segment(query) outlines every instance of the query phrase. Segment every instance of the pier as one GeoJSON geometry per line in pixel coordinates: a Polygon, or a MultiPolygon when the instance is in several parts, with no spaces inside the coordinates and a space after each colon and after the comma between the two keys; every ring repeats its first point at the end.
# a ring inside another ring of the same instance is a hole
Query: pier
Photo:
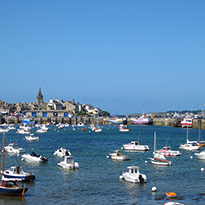
{"type": "MultiPolygon", "coordinates": [[[[35,122],[35,124],[36,124],[52,123],[52,122],[56,124],[60,123],[77,124],[81,122],[82,122],[85,124],[96,124],[103,125],[110,124],[109,122],[109,118],[107,117],[101,117],[97,118],[91,117],[74,117],[70,118],[66,117],[51,117],[53,118],[47,117],[33,117],[29,119],[35,122]]],[[[173,120],[175,119],[169,118],[153,118],[153,125],[162,126],[173,126],[173,120]]],[[[25,119],[20,117],[6,118],[2,118],[0,115],[0,124],[6,123],[9,124],[17,124],[22,123],[22,119],[25,119]]],[[[194,119],[193,122],[193,128],[198,129],[199,129],[199,122],[201,122],[201,129],[205,129],[205,119],[194,119]]],[[[133,124],[132,123],[130,118],[127,118],[127,124],[129,125],[133,124]]]]}

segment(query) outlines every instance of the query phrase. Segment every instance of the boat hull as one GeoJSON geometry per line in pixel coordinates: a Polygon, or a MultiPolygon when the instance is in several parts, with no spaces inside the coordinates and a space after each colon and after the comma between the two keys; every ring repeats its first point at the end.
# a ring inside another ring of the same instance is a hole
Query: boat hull
{"type": "Polygon", "coordinates": [[[0,194],[3,195],[18,196],[23,196],[26,191],[27,193],[28,188],[21,188],[23,187],[14,188],[4,187],[0,186],[0,194]]]}

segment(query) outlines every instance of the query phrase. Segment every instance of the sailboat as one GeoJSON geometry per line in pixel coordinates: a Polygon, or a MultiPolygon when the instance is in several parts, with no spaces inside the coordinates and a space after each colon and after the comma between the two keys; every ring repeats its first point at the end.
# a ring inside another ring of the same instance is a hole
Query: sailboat
{"type": "Polygon", "coordinates": [[[149,158],[151,159],[151,163],[155,165],[170,166],[172,165],[172,162],[166,159],[164,155],[159,153],[156,153],[156,132],[154,132],[154,151],[153,155],[154,153],[154,158],[149,158]]]}
{"type": "Polygon", "coordinates": [[[29,188],[21,187],[16,183],[17,179],[13,179],[9,178],[8,179],[4,177],[4,157],[5,153],[4,149],[5,143],[5,136],[3,133],[3,146],[2,163],[2,182],[0,186],[0,194],[5,195],[16,196],[20,196],[24,197],[24,194],[28,189],[29,188]]]}
{"type": "Polygon", "coordinates": [[[95,129],[93,130],[96,132],[102,132],[102,128],[100,126],[99,128],[98,121],[98,115],[97,118],[97,125],[95,129]]]}
{"type": "Polygon", "coordinates": [[[191,151],[195,150],[199,150],[202,148],[196,144],[197,143],[193,141],[189,141],[188,138],[188,126],[187,128],[187,143],[185,144],[181,144],[179,148],[180,149],[191,151]]]}
{"type": "Polygon", "coordinates": [[[198,146],[205,147],[205,141],[200,141],[200,130],[201,124],[201,120],[199,120],[199,138],[197,143],[196,143],[198,146]]]}

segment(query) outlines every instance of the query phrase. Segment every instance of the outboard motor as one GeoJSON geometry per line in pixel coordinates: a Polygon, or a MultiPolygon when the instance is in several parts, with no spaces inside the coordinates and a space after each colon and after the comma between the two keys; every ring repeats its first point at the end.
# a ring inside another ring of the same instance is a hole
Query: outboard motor
{"type": "Polygon", "coordinates": [[[140,173],[139,178],[140,182],[144,182],[144,179],[140,173]]]}
{"type": "Polygon", "coordinates": [[[41,156],[41,159],[44,163],[48,161],[48,160],[45,156],[41,156]]]}

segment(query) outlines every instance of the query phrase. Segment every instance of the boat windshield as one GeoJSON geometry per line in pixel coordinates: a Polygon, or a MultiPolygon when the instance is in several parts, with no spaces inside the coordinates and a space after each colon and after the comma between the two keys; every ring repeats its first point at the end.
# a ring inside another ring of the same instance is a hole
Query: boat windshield
{"type": "Polygon", "coordinates": [[[68,164],[72,164],[73,162],[73,158],[70,158],[70,157],[66,159],[66,163],[68,164]]]}

